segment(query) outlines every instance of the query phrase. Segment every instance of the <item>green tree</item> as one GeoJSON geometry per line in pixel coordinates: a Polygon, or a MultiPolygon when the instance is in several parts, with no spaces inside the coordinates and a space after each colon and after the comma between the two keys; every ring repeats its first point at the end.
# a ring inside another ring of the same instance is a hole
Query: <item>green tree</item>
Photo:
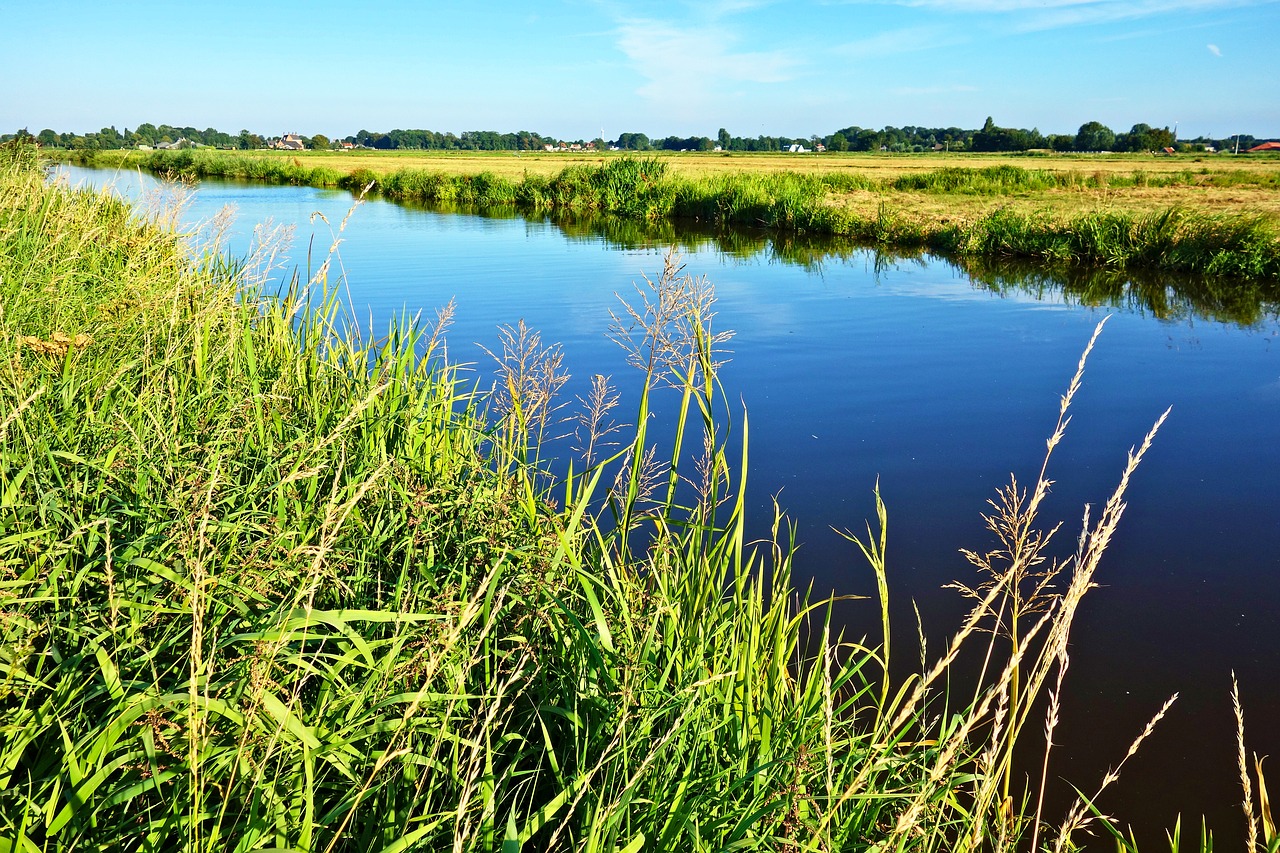
{"type": "Polygon", "coordinates": [[[1052,134],[1046,138],[1048,145],[1056,152],[1068,152],[1074,150],[1075,137],[1068,134],[1052,134]]]}
{"type": "Polygon", "coordinates": [[[310,148],[313,150],[327,150],[330,146],[330,141],[328,137],[322,134],[316,134],[310,138],[310,148]]]}
{"type": "Polygon", "coordinates": [[[135,128],[134,135],[140,143],[153,146],[160,141],[160,135],[157,128],[152,124],[148,123],[144,123],[135,128]]]}
{"type": "Polygon", "coordinates": [[[1081,126],[1077,133],[1075,143],[1075,151],[1105,151],[1114,149],[1116,138],[1114,132],[1099,122],[1091,121],[1081,126]]]}
{"type": "Polygon", "coordinates": [[[1168,128],[1152,128],[1149,124],[1139,123],[1134,125],[1128,133],[1124,134],[1117,140],[1117,144],[1124,150],[1137,152],[1162,150],[1168,147],[1173,147],[1175,140],[1172,131],[1168,128]]]}
{"type": "Polygon", "coordinates": [[[730,150],[732,139],[727,129],[721,127],[718,132],[718,143],[722,150],[726,151],[730,150]]]}

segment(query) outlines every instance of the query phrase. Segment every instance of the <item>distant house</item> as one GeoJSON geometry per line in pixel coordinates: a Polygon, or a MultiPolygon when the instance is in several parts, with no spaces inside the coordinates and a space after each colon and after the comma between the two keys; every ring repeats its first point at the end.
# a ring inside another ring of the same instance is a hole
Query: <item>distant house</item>
{"type": "Polygon", "coordinates": [[[189,148],[195,146],[189,141],[181,136],[176,142],[160,142],[155,146],[159,150],[168,150],[189,148]]]}
{"type": "Polygon", "coordinates": [[[1248,148],[1248,153],[1264,152],[1269,151],[1280,151],[1280,142],[1271,141],[1263,143],[1249,149],[1248,148]]]}
{"type": "Polygon", "coordinates": [[[794,143],[788,149],[789,153],[809,153],[809,150],[805,148],[802,144],[794,143]]]}
{"type": "Polygon", "coordinates": [[[306,146],[300,136],[295,133],[286,133],[283,137],[276,142],[273,147],[279,150],[304,150],[306,146]]]}
{"type": "Polygon", "coordinates": [[[341,150],[345,151],[349,151],[354,149],[354,144],[350,142],[345,142],[345,141],[341,143],[341,150]]]}

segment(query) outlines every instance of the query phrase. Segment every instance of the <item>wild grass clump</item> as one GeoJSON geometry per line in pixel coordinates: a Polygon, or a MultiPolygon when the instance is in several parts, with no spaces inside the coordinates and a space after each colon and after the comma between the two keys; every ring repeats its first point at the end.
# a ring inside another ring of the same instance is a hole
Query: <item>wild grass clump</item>
{"type": "Polygon", "coordinates": [[[1040,170],[1027,170],[1009,164],[978,169],[957,167],[901,176],[892,180],[890,185],[894,190],[992,195],[1003,195],[1016,192],[1039,191],[1061,186],[1071,179],[1062,173],[1040,170]]]}
{"type": "Polygon", "coordinates": [[[274,298],[246,264],[191,252],[169,231],[106,196],[51,187],[19,157],[0,167],[0,663],[0,837],[15,850],[253,850],[966,850],[1067,849],[1095,817],[1083,806],[1058,823],[1040,812],[1042,789],[1013,772],[1014,746],[1043,719],[1052,743],[1074,618],[1124,510],[1123,493],[1152,436],[1127,457],[1116,492],[1064,554],[1038,522],[1052,456],[1083,374],[1083,358],[1063,400],[1043,468],[1027,488],[1014,481],[998,493],[989,522],[994,548],[968,553],[979,575],[961,586],[975,605],[944,650],[902,681],[889,675],[904,644],[890,633],[887,510],[876,496],[874,522],[852,539],[868,560],[879,590],[864,627],[844,636],[832,626],[830,601],[812,601],[791,582],[793,532],[780,512],[764,538],[745,526],[748,422],[718,382],[727,337],[715,326],[713,289],[672,260],[614,316],[613,333],[642,379],[629,417],[607,380],[597,378],[577,420],[578,455],[568,476],[554,481],[542,466],[544,437],[559,429],[562,354],[521,325],[501,335],[493,393],[470,395],[442,345],[448,309],[433,324],[407,317],[371,341],[333,299],[328,265],[274,298]],[[977,677],[963,677],[953,665],[969,649],[989,663],[977,677]],[[656,410],[676,413],[665,431],[652,424],[656,410]]]}
{"type": "Polygon", "coordinates": [[[1064,224],[1048,213],[1028,216],[1001,209],[983,218],[965,232],[956,234],[954,245],[944,247],[966,254],[1037,259],[1054,264],[1084,264],[1119,269],[1133,268],[1202,273],[1240,278],[1280,278],[1280,240],[1274,224],[1263,217],[1217,216],[1173,210],[1137,217],[1119,213],[1086,214],[1064,224]]]}

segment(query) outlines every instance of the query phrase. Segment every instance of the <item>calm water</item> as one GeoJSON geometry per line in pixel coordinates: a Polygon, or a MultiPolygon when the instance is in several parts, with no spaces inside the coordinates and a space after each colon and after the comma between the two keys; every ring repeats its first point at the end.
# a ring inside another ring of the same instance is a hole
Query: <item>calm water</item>
{"type": "MultiPolygon", "coordinates": [[[[1029,287],[983,274],[985,286],[940,260],[889,260],[859,249],[825,255],[748,236],[715,242],[678,235],[688,272],[709,277],[717,289],[719,328],[735,330],[724,384],[749,409],[752,455],[749,490],[758,524],[766,523],[773,494],[799,524],[801,581],[812,576],[817,591],[868,592],[874,587],[860,557],[831,528],[862,529],[878,477],[890,514],[890,572],[904,647],[915,630],[909,602],[916,599],[937,648],[964,608],[945,582],[972,576],[957,549],[990,547],[979,514],[1010,473],[1033,480],[1063,392],[1095,323],[1112,314],[1088,368],[1069,431],[1050,472],[1056,482],[1045,519],[1065,521],[1060,548],[1071,549],[1084,502],[1098,506],[1110,494],[1130,448],[1167,406],[1174,411],[1129,491],[1129,508],[1076,626],[1058,754],[1049,771],[1090,791],[1169,694],[1182,694],[1169,716],[1098,805],[1130,821],[1151,849],[1180,812],[1193,828],[1204,812],[1223,850],[1238,844],[1242,833],[1229,688],[1232,669],[1240,679],[1251,751],[1280,754],[1280,496],[1280,326],[1273,306],[1234,312],[1245,324],[1215,319],[1224,312],[1182,310],[1177,320],[1129,298],[1096,308],[1044,279],[1029,287]]],[[[607,339],[609,312],[642,276],[660,273],[663,249],[598,229],[427,211],[371,200],[352,216],[339,249],[353,301],[381,332],[392,315],[458,303],[449,354],[487,376],[497,325],[522,320],[566,350],[571,400],[597,371],[630,385],[621,351],[607,339]]],[[[352,203],[347,192],[206,182],[187,211],[187,222],[204,221],[228,204],[237,210],[229,245],[237,255],[247,251],[254,225],[268,220],[298,227],[288,263],[306,272],[311,234],[315,266],[333,240],[318,211],[336,227],[352,203]]],[[[129,195],[150,179],[72,168],[72,182],[112,183],[129,195]]],[[[874,605],[852,603],[842,610],[854,634],[875,630],[874,605]]]]}

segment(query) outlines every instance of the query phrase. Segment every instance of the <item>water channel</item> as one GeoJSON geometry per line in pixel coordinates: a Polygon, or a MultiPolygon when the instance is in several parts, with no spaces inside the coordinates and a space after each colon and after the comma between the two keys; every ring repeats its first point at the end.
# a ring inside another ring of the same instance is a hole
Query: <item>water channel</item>
{"type": "MultiPolygon", "coordinates": [[[[659,274],[667,246],[678,243],[688,273],[707,276],[717,289],[717,327],[735,331],[722,380],[749,412],[753,519],[765,531],[774,495],[798,525],[800,582],[813,580],[817,594],[874,592],[872,577],[853,547],[831,528],[861,529],[873,512],[877,478],[890,512],[889,579],[904,642],[915,635],[914,599],[935,650],[958,623],[966,605],[944,583],[975,579],[958,549],[992,546],[979,514],[1012,473],[1033,482],[1066,385],[1096,323],[1110,316],[1086,373],[1067,435],[1049,471],[1055,482],[1045,519],[1065,522],[1057,550],[1071,552],[1084,504],[1102,505],[1119,477],[1128,450],[1169,406],[1173,413],[1131,486],[1128,509],[1075,627],[1057,752],[1049,773],[1090,791],[1171,693],[1181,698],[1098,806],[1133,826],[1145,849],[1155,849],[1180,812],[1191,829],[1204,813],[1222,850],[1236,847],[1244,836],[1230,688],[1233,669],[1239,679],[1251,752],[1280,754],[1280,322],[1276,301],[1235,299],[1219,284],[1192,298],[1163,282],[985,267],[962,270],[940,259],[891,257],[866,249],[770,240],[763,234],[708,235],[604,223],[563,223],[416,209],[371,199],[355,212],[341,236],[340,257],[353,303],[382,332],[393,315],[457,304],[448,340],[452,360],[473,363],[477,382],[487,382],[498,325],[521,320],[564,348],[571,379],[564,399],[584,393],[592,373],[610,374],[625,392],[629,381],[622,351],[608,339],[609,314],[643,277],[659,274]]],[[[248,251],[255,225],[268,221],[298,228],[286,264],[275,276],[319,264],[353,199],[347,192],[209,182],[197,189],[183,218],[189,224],[210,219],[228,204],[236,210],[227,248],[238,256],[248,251]]],[[[155,182],[137,175],[66,168],[70,183],[112,184],[126,196],[145,195],[155,182]]],[[[876,633],[875,605],[855,601],[840,606],[850,634],[876,633]]]]}

